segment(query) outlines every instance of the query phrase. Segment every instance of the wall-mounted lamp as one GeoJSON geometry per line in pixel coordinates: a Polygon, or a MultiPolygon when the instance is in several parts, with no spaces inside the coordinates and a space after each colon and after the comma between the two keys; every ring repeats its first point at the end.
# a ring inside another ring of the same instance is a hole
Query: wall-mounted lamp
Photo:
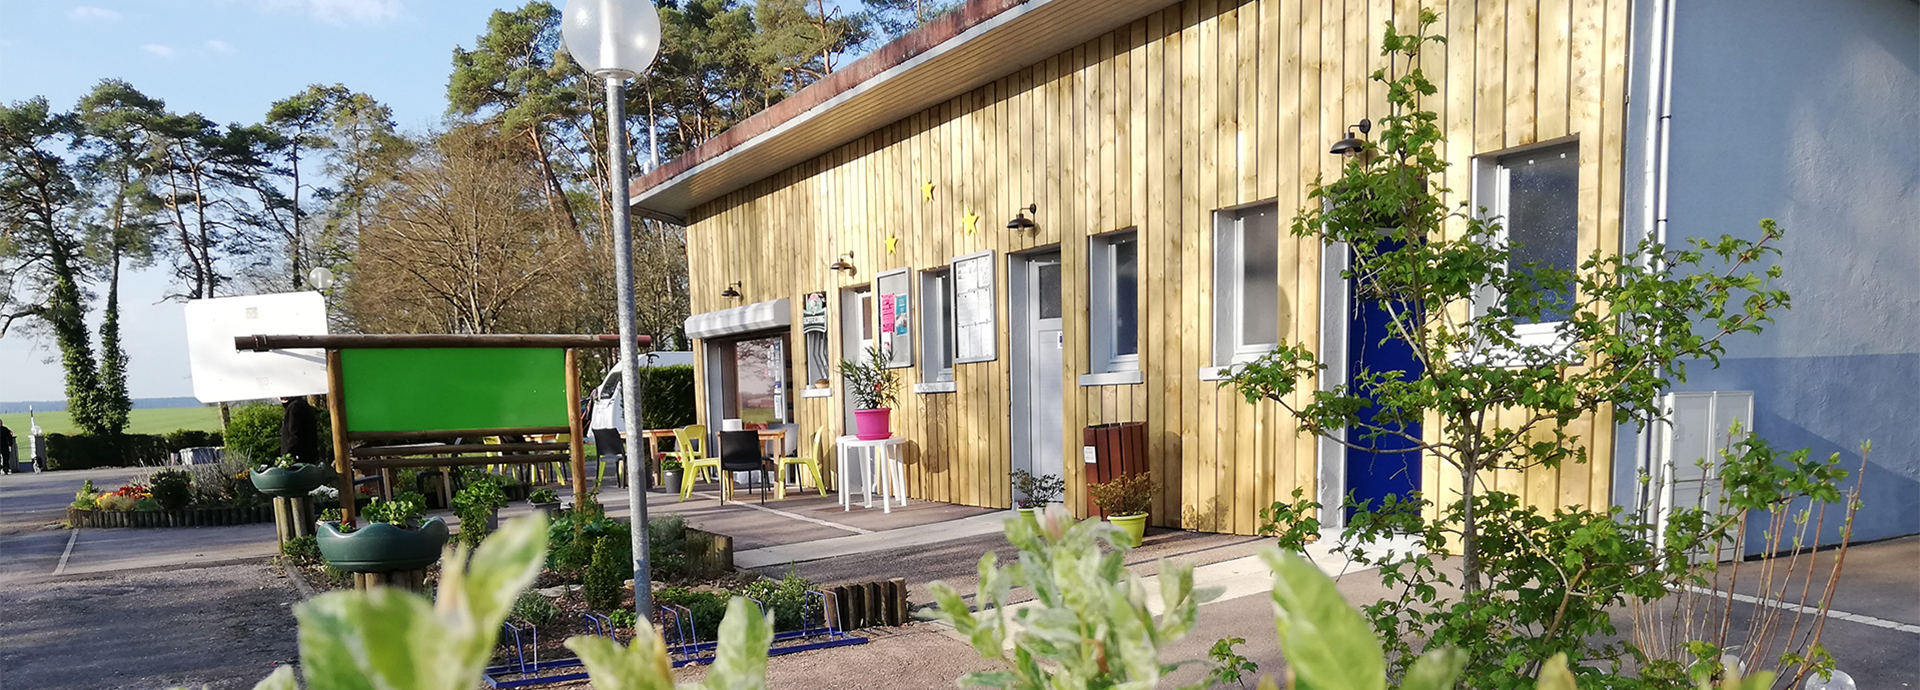
{"type": "Polygon", "coordinates": [[[722,297],[736,299],[742,297],[742,293],[737,289],[744,284],[740,281],[735,281],[729,285],[720,295],[722,297]]]}
{"type": "Polygon", "coordinates": [[[1037,205],[1031,204],[1023,208],[1017,209],[1016,217],[1006,224],[1006,229],[1021,231],[1027,231],[1032,230],[1037,227],[1034,221],[1028,218],[1026,214],[1037,214],[1037,205]]]}
{"type": "Polygon", "coordinates": [[[1350,156],[1357,155],[1366,148],[1367,142],[1361,137],[1371,131],[1372,123],[1367,119],[1363,119],[1356,124],[1349,126],[1347,132],[1347,137],[1335,143],[1330,150],[1330,154],[1350,156]],[[1359,135],[1353,133],[1357,128],[1359,135]]]}
{"type": "Polygon", "coordinates": [[[843,271],[849,274],[857,273],[857,268],[853,265],[852,261],[854,254],[851,250],[836,259],[828,268],[833,271],[843,271]]]}

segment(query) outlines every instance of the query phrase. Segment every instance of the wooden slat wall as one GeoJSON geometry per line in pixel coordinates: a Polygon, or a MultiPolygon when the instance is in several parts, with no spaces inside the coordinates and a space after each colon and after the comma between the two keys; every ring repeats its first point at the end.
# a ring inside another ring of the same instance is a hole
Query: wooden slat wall
{"type": "MultiPolygon", "coordinates": [[[[1627,0],[1185,0],[695,209],[688,246],[695,313],[739,305],[717,296],[724,284],[741,280],[746,303],[788,297],[797,311],[804,293],[826,290],[834,316],[829,346],[840,353],[839,292],[893,268],[933,269],[974,251],[997,250],[999,359],[955,367],[956,394],[905,394],[894,414],[896,429],[909,438],[909,491],[915,498],[992,507],[1009,506],[1012,465],[1006,256],[1057,245],[1063,260],[1066,342],[1063,433],[1070,505],[1081,505],[1080,428],[1095,423],[1146,421],[1150,466],[1163,489],[1153,505],[1155,525],[1251,534],[1260,508],[1299,489],[1315,493],[1316,445],[1277,404],[1250,405],[1196,373],[1211,363],[1213,212],[1275,199],[1285,215],[1304,204],[1310,183],[1339,174],[1341,162],[1325,153],[1347,124],[1385,113],[1385,92],[1366,78],[1382,65],[1380,29],[1389,21],[1409,32],[1420,8],[1436,11],[1448,43],[1432,46],[1421,62],[1440,90],[1430,101],[1448,133],[1446,185],[1458,203],[1470,192],[1473,156],[1570,136],[1581,141],[1580,252],[1619,245],[1627,0]],[[1140,236],[1143,385],[1080,387],[1076,377],[1089,370],[1087,300],[1088,236],[1127,229],[1140,236]],[[1039,205],[1034,233],[1005,230],[1015,207],[1039,205]],[[826,270],[835,255],[855,252],[853,276],[826,270]],[[979,215],[978,233],[964,233],[961,218],[979,215]],[[900,238],[895,254],[885,250],[888,236],[900,238]]],[[[1561,469],[1490,475],[1490,484],[1546,505],[1604,505],[1609,492],[1612,418],[1602,415],[1578,425],[1596,462],[1561,469]]],[[[1318,343],[1320,250],[1313,242],[1288,242],[1281,248],[1283,338],[1318,343]]],[[[833,397],[796,400],[802,428],[842,433],[842,386],[835,376],[833,397]]],[[[1460,478],[1430,461],[1422,479],[1428,490],[1457,491],[1460,478]]]]}

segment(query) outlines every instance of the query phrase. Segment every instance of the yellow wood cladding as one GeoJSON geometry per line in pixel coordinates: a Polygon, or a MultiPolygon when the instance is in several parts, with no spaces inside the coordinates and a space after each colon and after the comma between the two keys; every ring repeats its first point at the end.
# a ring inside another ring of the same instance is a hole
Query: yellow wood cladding
{"type": "MultiPolygon", "coordinates": [[[[1150,467],[1163,489],[1153,503],[1153,524],[1246,535],[1257,530],[1259,509],[1300,489],[1315,495],[1316,444],[1274,403],[1251,405],[1197,373],[1212,362],[1212,214],[1220,209],[1277,199],[1284,228],[1316,178],[1338,174],[1340,160],[1326,151],[1350,123],[1385,113],[1385,89],[1366,78],[1385,63],[1378,46],[1387,21],[1409,32],[1420,8],[1438,12],[1445,45],[1432,45],[1421,63],[1440,91],[1428,100],[1447,132],[1445,182],[1455,203],[1466,200],[1473,157],[1545,140],[1579,140],[1579,252],[1619,245],[1627,0],[1259,0],[1188,0],[1152,14],[694,209],[688,247],[695,314],[740,305],[718,294],[736,280],[746,302],[789,298],[798,324],[802,294],[826,290],[831,307],[830,352],[839,353],[839,291],[896,268],[930,269],[979,250],[996,250],[998,359],[954,367],[955,393],[903,395],[893,414],[896,433],[909,439],[909,494],[914,498],[992,507],[1010,506],[1011,429],[1006,254],[1057,245],[1064,275],[1064,458],[1071,506],[1081,505],[1080,428],[1101,422],[1145,421],[1150,467]],[[1088,370],[1088,236],[1130,228],[1138,231],[1141,384],[1081,387],[1077,377],[1088,370]],[[1039,207],[1034,231],[1007,230],[1006,221],[1028,203],[1039,207]],[[827,269],[834,257],[851,250],[858,273],[850,276],[827,269]],[[962,229],[967,214],[979,216],[977,234],[962,229]]],[[[1611,417],[1603,415],[1578,427],[1590,433],[1591,464],[1489,477],[1495,486],[1547,505],[1606,505],[1610,491],[1611,417]]],[[[1282,236],[1280,338],[1318,343],[1320,254],[1317,244],[1282,236]]],[[[794,406],[802,429],[841,429],[843,391],[836,375],[832,398],[798,398],[794,406]]],[[[1422,484],[1428,491],[1458,489],[1458,478],[1428,459],[1422,484]]],[[[793,362],[804,367],[796,327],[793,362]]]]}

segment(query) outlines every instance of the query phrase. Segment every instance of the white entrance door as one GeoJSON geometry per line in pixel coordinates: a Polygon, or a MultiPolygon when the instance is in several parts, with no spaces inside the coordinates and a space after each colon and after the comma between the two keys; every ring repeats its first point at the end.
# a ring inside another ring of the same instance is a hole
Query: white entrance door
{"type": "MultiPolygon", "coordinates": [[[[842,290],[841,300],[842,358],[860,363],[867,357],[866,351],[875,344],[875,320],[872,293],[869,285],[842,290]]],[[[851,395],[844,395],[844,434],[852,434],[855,427],[854,414],[855,406],[851,395]]],[[[832,368],[837,373],[837,361],[832,368]]]]}
{"type": "MultiPolygon", "coordinates": [[[[1664,402],[1667,421],[1659,425],[1662,455],[1653,469],[1652,485],[1658,518],[1663,525],[1674,511],[1701,507],[1713,512],[1720,510],[1722,453],[1735,441],[1734,431],[1737,426],[1741,436],[1752,433],[1753,395],[1749,390],[1669,393],[1664,402]]],[[[1727,560],[1746,556],[1743,545],[1737,541],[1719,545],[1716,552],[1697,552],[1695,559],[1727,560]]]]}
{"type": "Polygon", "coordinates": [[[1019,278],[1023,287],[1021,316],[1016,321],[1014,337],[1023,338],[1023,370],[1014,373],[1021,384],[1016,391],[1022,398],[1026,431],[1024,448],[1016,448],[1016,454],[1026,461],[1015,465],[1027,467],[1034,474],[1063,476],[1063,331],[1060,257],[1057,252],[1016,259],[1021,264],[1019,278]]]}

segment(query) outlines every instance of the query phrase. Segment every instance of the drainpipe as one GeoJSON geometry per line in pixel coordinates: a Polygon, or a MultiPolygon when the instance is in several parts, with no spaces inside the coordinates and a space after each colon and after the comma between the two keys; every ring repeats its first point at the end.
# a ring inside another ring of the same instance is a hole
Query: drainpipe
{"type": "MultiPolygon", "coordinates": [[[[1646,130],[1643,207],[1643,226],[1657,243],[1664,245],[1668,242],[1668,177],[1670,154],[1670,142],[1674,21],[1675,0],[1654,0],[1655,8],[1650,36],[1652,45],[1649,57],[1646,118],[1649,124],[1646,130]]],[[[1651,464],[1656,456],[1656,425],[1649,425],[1638,445],[1636,464],[1660,482],[1667,481],[1664,472],[1655,473],[1651,464]]],[[[1640,509],[1644,512],[1651,507],[1654,496],[1648,492],[1659,492],[1657,483],[1638,489],[1640,509]]],[[[1659,270],[1666,268],[1648,257],[1648,269],[1659,270]]]]}

